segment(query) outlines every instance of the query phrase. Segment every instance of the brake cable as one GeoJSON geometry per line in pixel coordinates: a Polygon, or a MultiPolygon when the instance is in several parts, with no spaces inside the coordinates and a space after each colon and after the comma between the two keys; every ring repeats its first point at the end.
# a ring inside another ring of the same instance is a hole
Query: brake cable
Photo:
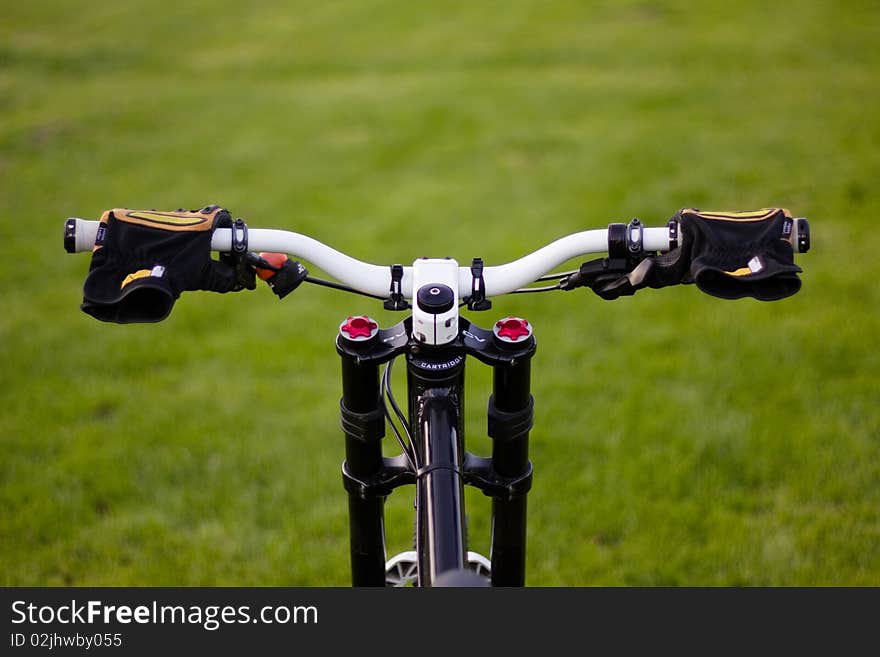
{"type": "Polygon", "coordinates": [[[308,275],[303,281],[320,286],[360,295],[380,300],[385,300],[385,297],[361,291],[346,285],[335,282],[317,278],[308,275]]]}
{"type": "Polygon", "coordinates": [[[413,444],[411,432],[407,421],[395,399],[391,387],[391,372],[394,358],[387,363],[383,372],[380,384],[380,396],[384,413],[401,448],[408,461],[413,472],[418,472],[418,458],[413,444]],[[389,402],[401,425],[408,440],[404,440],[391,415],[385,400],[389,402]]]}

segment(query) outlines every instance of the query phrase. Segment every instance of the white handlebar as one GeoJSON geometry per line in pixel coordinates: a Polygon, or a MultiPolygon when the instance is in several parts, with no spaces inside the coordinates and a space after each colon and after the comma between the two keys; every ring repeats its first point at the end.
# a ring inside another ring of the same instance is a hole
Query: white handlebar
{"type": "MultiPolygon", "coordinates": [[[[388,296],[391,284],[391,267],[366,263],[338,251],[314,239],[292,231],[269,229],[248,229],[248,251],[282,252],[313,264],[342,283],[359,291],[379,296],[388,296]]],[[[568,235],[514,261],[496,266],[486,266],[483,271],[486,297],[491,297],[509,293],[531,283],[569,260],[583,255],[608,252],[608,229],[595,229],[568,235]]],[[[75,252],[90,251],[94,247],[99,221],[73,219],[74,229],[72,240],[75,252]]],[[[669,228],[657,228],[643,228],[643,245],[646,251],[669,251],[669,228]]],[[[212,239],[212,250],[228,253],[232,247],[232,230],[227,228],[215,229],[212,239]]],[[[473,277],[469,267],[459,267],[459,293],[462,298],[471,295],[473,277]]],[[[413,267],[405,267],[401,287],[404,298],[412,299],[413,267]]]]}

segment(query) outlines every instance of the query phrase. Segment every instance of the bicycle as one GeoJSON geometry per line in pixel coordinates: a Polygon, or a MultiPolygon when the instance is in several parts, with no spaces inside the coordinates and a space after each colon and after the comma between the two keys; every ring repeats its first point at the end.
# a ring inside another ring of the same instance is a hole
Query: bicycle
{"type": "Polygon", "coordinates": [[[724,298],[781,299],[801,288],[792,254],[810,250],[809,222],[776,208],[744,213],[716,213],[682,209],[663,227],[647,228],[638,219],[566,236],[512,262],[488,267],[477,257],[465,268],[450,258],[419,258],[410,267],[373,265],[354,259],[302,234],[281,230],[251,228],[216,205],[197,211],[107,211],[99,222],[72,218],[65,223],[65,247],[68,252],[94,251],[82,309],[101,320],[118,322],[157,321],[165,318],[182,290],[210,289],[222,292],[254,287],[255,273],[282,299],[306,281],[376,298],[387,309],[412,313],[392,327],[382,328],[369,316],[350,316],[340,324],[335,346],[342,363],[341,424],[346,443],[341,477],[348,495],[351,577],[353,586],[524,586],[525,577],[527,496],[534,476],[529,454],[529,433],[533,424],[533,399],[530,391],[531,361],[537,345],[531,324],[521,317],[503,317],[487,330],[460,315],[460,307],[476,312],[491,309],[491,298],[502,294],[590,288],[605,300],[630,295],[643,288],[695,282],[702,291],[724,298]],[[493,368],[493,383],[487,411],[492,456],[482,457],[466,451],[462,408],[465,386],[465,362],[469,356],[493,368]],[[415,485],[415,549],[385,559],[384,499],[403,485],[415,485]],[[491,497],[492,531],[489,558],[468,550],[463,496],[466,484],[491,497]],[[407,363],[407,412],[397,404],[390,385],[393,362],[402,355],[407,363]],[[571,271],[552,273],[571,259],[595,253],[608,253],[571,271]],[[391,427],[401,453],[385,456],[381,444],[387,427],[391,427]],[[291,254],[328,272],[333,281],[314,278],[291,254]],[[199,239],[198,258],[188,252],[199,239]],[[221,252],[220,261],[209,260],[211,251],[221,252]],[[142,243],[154,239],[156,254],[142,243]]]}

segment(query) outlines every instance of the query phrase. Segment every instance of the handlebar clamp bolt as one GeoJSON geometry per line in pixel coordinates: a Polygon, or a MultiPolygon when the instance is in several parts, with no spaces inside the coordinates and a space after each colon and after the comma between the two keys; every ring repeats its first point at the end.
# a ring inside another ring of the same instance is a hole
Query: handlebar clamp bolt
{"type": "Polygon", "coordinates": [[[379,330],[378,324],[370,316],[350,316],[339,326],[339,333],[341,337],[351,342],[363,342],[371,340],[378,334],[379,330]]]}
{"type": "Polygon", "coordinates": [[[528,321],[522,318],[509,316],[500,320],[494,325],[493,330],[496,340],[505,344],[519,344],[529,339],[533,333],[532,328],[528,321]]]}

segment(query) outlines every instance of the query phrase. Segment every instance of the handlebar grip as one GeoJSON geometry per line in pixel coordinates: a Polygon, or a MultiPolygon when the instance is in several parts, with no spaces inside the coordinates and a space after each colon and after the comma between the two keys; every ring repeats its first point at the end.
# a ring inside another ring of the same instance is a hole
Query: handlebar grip
{"type": "Polygon", "coordinates": [[[67,253],[89,252],[93,250],[99,229],[100,222],[96,220],[89,220],[78,218],[68,218],[65,223],[64,230],[64,248],[67,253]]]}
{"type": "Polygon", "coordinates": [[[794,219],[792,239],[792,244],[795,253],[805,253],[809,251],[811,245],[810,240],[810,228],[808,219],[800,217],[794,219]]]}

